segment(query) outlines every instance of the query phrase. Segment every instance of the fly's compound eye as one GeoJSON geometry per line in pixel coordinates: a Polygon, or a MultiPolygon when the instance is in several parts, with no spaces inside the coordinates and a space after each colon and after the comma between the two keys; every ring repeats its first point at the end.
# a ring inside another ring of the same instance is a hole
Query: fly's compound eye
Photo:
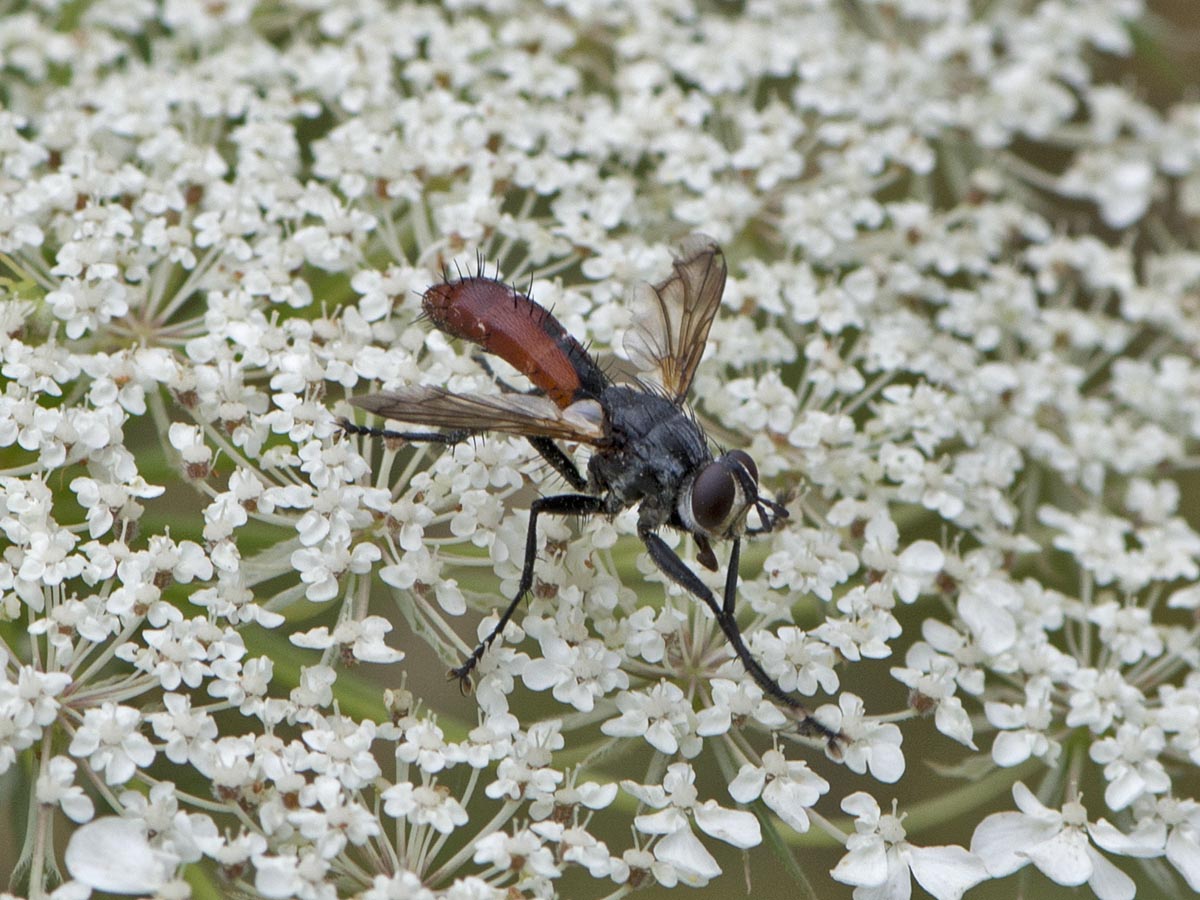
{"type": "Polygon", "coordinates": [[[696,524],[702,529],[709,532],[717,532],[726,523],[734,504],[740,493],[735,477],[727,467],[718,461],[709,464],[696,477],[692,484],[690,501],[692,517],[696,524]]]}

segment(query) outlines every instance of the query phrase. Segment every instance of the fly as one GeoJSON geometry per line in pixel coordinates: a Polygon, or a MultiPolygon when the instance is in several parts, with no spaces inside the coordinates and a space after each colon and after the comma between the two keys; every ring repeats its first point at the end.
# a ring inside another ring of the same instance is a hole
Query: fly
{"type": "Polygon", "coordinates": [[[805,706],[765,672],[747,649],[734,615],[742,536],[772,531],[789,514],[781,504],[759,493],[757,464],[739,448],[714,457],[703,431],[684,405],[725,286],[727,272],[723,253],[713,239],[696,233],[685,241],[666,281],[641,287],[642,314],[624,342],[629,356],[646,371],[654,372],[657,383],[615,384],[581,344],[546,309],[504,283],[480,274],[446,281],[428,288],[421,302],[426,315],[442,332],[471,342],[515,367],[535,386],[528,394],[510,390],[497,395],[460,395],[435,386],[413,386],[351,399],[353,405],[393,420],[430,427],[435,431],[380,431],[342,422],[344,431],[451,445],[486,431],[522,436],[566,481],[574,492],[540,497],[531,504],[522,573],[518,588],[492,630],[451,674],[467,687],[472,672],[533,586],[539,516],[612,515],[637,504],[637,532],[658,569],[708,607],[742,665],[768,696],[790,709],[802,733],[825,738],[833,748],[841,736],[814,719],[805,706]],[[665,527],[691,534],[698,549],[697,562],[712,571],[718,569],[712,542],[732,541],[723,597],[719,599],[658,534],[665,527]],[[575,441],[593,447],[585,476],[555,441],[575,441]],[[750,509],[757,510],[758,528],[746,524],[750,509]]]}

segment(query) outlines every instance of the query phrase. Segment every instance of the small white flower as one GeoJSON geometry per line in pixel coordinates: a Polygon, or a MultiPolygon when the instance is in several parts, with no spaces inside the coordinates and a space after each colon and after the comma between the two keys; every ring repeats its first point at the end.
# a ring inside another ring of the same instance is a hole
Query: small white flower
{"type": "Polygon", "coordinates": [[[807,634],[804,630],[793,626],[783,626],[773,633],[767,630],[756,630],[750,638],[750,649],[768,674],[772,676],[785,691],[795,691],[805,695],[813,695],[819,690],[829,694],[837,693],[840,683],[835,667],[837,658],[833,648],[827,643],[807,634]]]}
{"type": "Polygon", "coordinates": [[[436,900],[435,894],[423,885],[419,876],[411,871],[401,871],[390,875],[378,874],[374,876],[371,887],[361,894],[361,900],[436,900]]]}
{"type": "Polygon", "coordinates": [[[991,701],[985,702],[984,711],[990,724],[1000,730],[993,741],[992,756],[997,765],[1007,767],[1016,766],[1033,756],[1044,759],[1047,763],[1053,765],[1061,751],[1061,744],[1050,738],[1048,733],[1053,722],[1054,711],[1050,696],[1051,686],[1043,679],[1035,679],[1025,685],[1026,700],[1023,705],[1007,704],[991,701]]]}
{"type": "Polygon", "coordinates": [[[90,797],[84,793],[83,788],[74,783],[76,764],[67,757],[55,756],[49,760],[47,765],[38,777],[36,789],[38,802],[45,804],[57,804],[72,821],[82,823],[90,821],[94,814],[94,806],[90,797]]]}
{"type": "MultiPolygon", "coordinates": [[[[1123,606],[1114,601],[1098,604],[1089,610],[1088,619],[1098,626],[1100,639],[1124,665],[1131,665],[1146,657],[1153,659],[1161,655],[1164,647],[1159,625],[1152,622],[1150,609],[1134,606],[1123,606]]],[[[1161,579],[1168,580],[1170,576],[1163,566],[1155,566],[1161,579]]],[[[1156,541],[1154,545],[1162,545],[1156,541]]]]}
{"type": "Polygon", "coordinates": [[[511,836],[502,832],[495,832],[475,841],[473,860],[478,864],[490,864],[501,870],[517,871],[546,878],[557,878],[561,872],[550,848],[544,846],[536,833],[524,829],[511,836]]]}
{"type": "Polygon", "coordinates": [[[835,879],[855,886],[855,900],[889,897],[908,897],[911,889],[909,872],[926,891],[940,900],[958,900],[967,889],[987,879],[988,872],[978,857],[957,845],[918,847],[907,841],[901,818],[895,814],[882,814],[876,801],[868,794],[858,792],[842,800],[842,809],[855,816],[856,833],[846,841],[847,853],[831,872],[835,879]]]}
{"type": "Polygon", "coordinates": [[[618,859],[611,856],[606,845],[580,827],[568,827],[556,821],[541,821],[530,826],[530,830],[545,840],[557,844],[561,855],[564,860],[584,867],[592,878],[597,879],[625,874],[624,864],[618,859]]]}
{"type": "Polygon", "coordinates": [[[1127,682],[1121,672],[1115,669],[1080,668],[1069,676],[1070,695],[1068,699],[1070,710],[1066,717],[1066,724],[1072,727],[1087,726],[1094,734],[1101,734],[1108,730],[1116,718],[1125,718],[1127,714],[1137,715],[1139,710],[1145,707],[1145,699],[1137,688],[1127,682]]]}
{"type": "Polygon", "coordinates": [[[334,777],[346,789],[355,790],[363,788],[380,776],[381,770],[370,748],[379,733],[379,726],[369,719],[359,721],[345,716],[328,716],[313,722],[313,727],[303,732],[303,743],[317,753],[311,763],[313,771],[334,777]]]}
{"type": "Polygon", "coordinates": [[[330,863],[317,852],[307,852],[302,855],[287,853],[280,855],[259,854],[253,857],[255,871],[254,886],[261,894],[271,900],[285,900],[285,898],[309,896],[323,898],[331,895],[322,889],[326,885],[330,863]]]}
{"type": "Polygon", "coordinates": [[[1088,823],[1086,809],[1077,801],[1067,801],[1059,812],[1045,806],[1019,781],[1013,788],[1013,795],[1020,812],[1002,812],[988,816],[976,827],[970,847],[983,861],[992,877],[998,878],[1013,873],[1031,862],[1049,878],[1059,884],[1070,886],[1087,883],[1100,900],[1131,900],[1135,892],[1134,882],[1094,848],[1088,837],[1094,828],[1088,823]]]}
{"type": "Polygon", "coordinates": [[[542,655],[533,657],[523,668],[521,676],[526,686],[533,690],[545,690],[550,687],[556,700],[570,704],[582,712],[591,712],[597,699],[615,689],[628,687],[628,675],[619,668],[621,657],[598,640],[590,639],[578,644],[571,644],[561,637],[553,634],[536,634],[532,622],[527,621],[525,628],[540,640],[542,655]]]}
{"type": "Polygon", "coordinates": [[[904,774],[905,760],[900,746],[902,738],[899,728],[895,724],[871,722],[866,716],[861,698],[844,691],[838,698],[838,706],[827,705],[818,710],[818,717],[830,728],[846,735],[848,742],[843,752],[847,767],[860,774],[869,770],[872,776],[885,783],[894,783],[904,774]]]}
{"type": "Polygon", "coordinates": [[[381,616],[368,616],[361,621],[346,621],[339,623],[331,634],[326,626],[320,626],[305,632],[295,632],[288,639],[297,646],[312,649],[322,649],[349,644],[354,658],[362,662],[383,663],[393,663],[402,660],[405,654],[401,651],[388,647],[384,642],[384,636],[392,630],[393,625],[381,616]]]}
{"type": "Polygon", "coordinates": [[[1163,794],[1171,789],[1171,779],[1159,758],[1165,748],[1166,741],[1162,730],[1156,726],[1136,726],[1130,723],[1122,723],[1117,729],[1116,734],[1093,743],[1088,752],[1093,760],[1104,765],[1104,774],[1108,782],[1105,792],[1105,803],[1114,811],[1122,810],[1145,794],[1163,794]]]}
{"type": "Polygon", "coordinates": [[[607,720],[600,726],[603,733],[615,737],[641,737],[660,752],[670,755],[679,752],[689,759],[700,752],[701,742],[696,732],[697,722],[695,714],[679,686],[669,682],[661,682],[644,691],[625,691],[618,695],[616,703],[621,712],[619,717],[607,720]]]}
{"type": "Polygon", "coordinates": [[[180,765],[195,759],[195,754],[199,748],[217,737],[218,729],[215,720],[207,713],[191,709],[191,695],[169,692],[162,697],[166,712],[148,714],[147,718],[157,737],[167,742],[163,752],[173,762],[180,765]]]}
{"type": "Polygon", "coordinates": [[[396,747],[396,758],[407,763],[416,763],[424,773],[435,774],[445,768],[450,762],[442,730],[432,721],[414,721],[405,729],[403,737],[396,747]]]}
{"type": "Polygon", "coordinates": [[[786,759],[777,749],[771,749],[763,754],[761,767],[750,764],[743,765],[729,787],[729,794],[740,803],[749,803],[761,797],[765,804],[796,831],[802,833],[808,830],[810,822],[805,809],[813,806],[830,787],[829,783],[809,769],[803,761],[786,759]]]}
{"type": "Polygon", "coordinates": [[[663,836],[654,844],[654,858],[671,865],[678,873],[693,879],[688,883],[704,883],[720,874],[721,869],[713,857],[691,830],[688,816],[704,833],[743,849],[761,844],[761,831],[757,819],[749,812],[724,809],[711,800],[700,802],[694,785],[695,774],[690,765],[683,763],[672,763],[667,769],[662,785],[641,785],[628,781],[621,782],[621,788],[658,812],[636,816],[633,825],[644,834],[663,836]]]}
{"type": "Polygon", "coordinates": [[[155,750],[147,738],[138,731],[143,718],[137,709],[106,702],[102,707],[85,710],[83,722],[67,750],[74,757],[86,757],[93,768],[104,772],[106,782],[111,785],[122,784],[132,778],[138,767],[150,766],[155,757],[155,750]]]}
{"type": "Polygon", "coordinates": [[[710,683],[712,695],[712,705],[697,714],[696,733],[705,737],[727,733],[735,720],[751,719],[770,729],[779,729],[787,723],[787,719],[775,703],[764,698],[762,690],[758,685],[748,681],[735,682],[722,678],[714,678],[710,683]]]}

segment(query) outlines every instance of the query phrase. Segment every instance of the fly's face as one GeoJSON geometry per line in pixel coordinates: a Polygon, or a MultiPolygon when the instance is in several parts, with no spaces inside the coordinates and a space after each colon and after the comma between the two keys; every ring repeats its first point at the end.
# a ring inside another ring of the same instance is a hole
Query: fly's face
{"type": "Polygon", "coordinates": [[[707,463],[684,487],[678,501],[677,511],[681,520],[690,532],[702,537],[719,540],[736,538],[748,530],[755,533],[772,531],[779,520],[789,515],[784,507],[761,496],[758,491],[758,469],[752,458],[742,450],[733,450],[707,463]],[[757,510],[762,525],[753,529],[746,529],[747,516],[752,507],[757,510]]]}

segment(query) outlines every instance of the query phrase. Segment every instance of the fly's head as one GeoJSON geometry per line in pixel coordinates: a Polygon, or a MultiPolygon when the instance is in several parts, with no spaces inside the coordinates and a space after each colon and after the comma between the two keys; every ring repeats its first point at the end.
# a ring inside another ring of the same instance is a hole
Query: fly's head
{"type": "Polygon", "coordinates": [[[713,460],[700,469],[686,486],[678,501],[678,514],[684,525],[700,540],[702,559],[712,553],[707,548],[708,539],[733,539],[745,533],[760,533],[772,531],[780,520],[788,517],[788,512],[782,505],[759,494],[757,466],[749,455],[741,450],[733,450],[713,460]],[[747,528],[747,518],[751,507],[756,510],[761,524],[754,528],[747,528]]]}

